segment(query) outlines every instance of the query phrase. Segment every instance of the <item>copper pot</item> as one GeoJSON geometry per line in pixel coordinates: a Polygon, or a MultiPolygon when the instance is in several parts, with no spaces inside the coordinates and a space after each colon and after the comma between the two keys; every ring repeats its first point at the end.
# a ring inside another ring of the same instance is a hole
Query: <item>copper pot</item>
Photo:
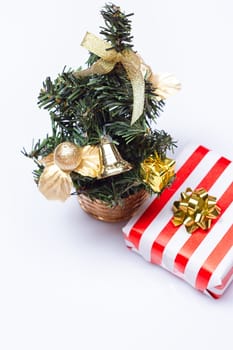
{"type": "Polygon", "coordinates": [[[82,209],[97,219],[108,222],[116,222],[120,221],[127,220],[133,216],[137,210],[149,196],[149,192],[142,190],[138,192],[127,197],[122,199],[122,203],[115,206],[110,206],[106,203],[97,199],[93,200],[89,197],[83,194],[78,195],[78,200],[82,209]]]}

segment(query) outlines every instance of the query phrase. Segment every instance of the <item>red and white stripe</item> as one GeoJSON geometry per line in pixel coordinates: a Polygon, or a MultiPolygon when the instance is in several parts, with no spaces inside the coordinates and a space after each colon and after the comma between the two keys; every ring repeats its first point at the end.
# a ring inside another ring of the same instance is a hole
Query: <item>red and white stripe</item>
{"type": "Polygon", "coordinates": [[[202,146],[184,149],[176,161],[176,179],[171,187],[165,190],[160,197],[154,197],[141,208],[136,217],[132,218],[123,229],[127,246],[136,251],[147,260],[161,266],[182,278],[196,288],[216,298],[220,297],[233,279],[233,180],[233,163],[202,146]],[[217,204],[221,209],[221,214],[217,219],[213,220],[211,228],[206,232],[200,229],[191,235],[187,233],[184,225],[175,227],[172,222],[173,215],[172,208],[173,202],[179,199],[181,192],[185,191],[188,186],[194,190],[203,186],[210,195],[217,197],[217,204]]]}

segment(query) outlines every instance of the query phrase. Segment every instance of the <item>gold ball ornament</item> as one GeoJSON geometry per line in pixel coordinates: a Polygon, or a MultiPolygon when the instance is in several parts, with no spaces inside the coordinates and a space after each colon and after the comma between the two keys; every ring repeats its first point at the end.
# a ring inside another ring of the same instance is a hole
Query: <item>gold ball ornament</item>
{"type": "Polygon", "coordinates": [[[57,146],[54,152],[54,161],[55,163],[61,170],[66,171],[72,171],[77,168],[81,161],[81,150],[74,144],[70,142],[63,142],[57,146]]]}

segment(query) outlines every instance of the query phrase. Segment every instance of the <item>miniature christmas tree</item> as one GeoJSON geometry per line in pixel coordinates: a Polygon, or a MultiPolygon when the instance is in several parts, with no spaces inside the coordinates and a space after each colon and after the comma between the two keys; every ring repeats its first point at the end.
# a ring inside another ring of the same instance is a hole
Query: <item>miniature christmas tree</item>
{"type": "Polygon", "coordinates": [[[106,4],[101,12],[105,25],[100,32],[103,40],[90,33],[86,34],[82,44],[89,52],[86,69],[70,70],[64,69],[53,82],[49,76],[44,82],[38,98],[38,106],[48,111],[51,119],[52,130],[50,135],[34,144],[30,153],[24,150],[24,154],[34,160],[37,167],[33,175],[40,190],[47,198],[65,200],[70,194],[73,188],[78,195],[82,194],[93,200],[99,200],[111,206],[119,205],[123,199],[142,190],[159,193],[170,184],[174,176],[173,162],[166,158],[167,151],[173,149],[175,143],[169,134],[162,130],[158,130],[156,126],[157,119],[164,106],[164,99],[170,94],[179,88],[179,83],[171,76],[155,75],[142,59],[133,49],[131,30],[131,14],[124,14],[115,4],[106,4]]]}

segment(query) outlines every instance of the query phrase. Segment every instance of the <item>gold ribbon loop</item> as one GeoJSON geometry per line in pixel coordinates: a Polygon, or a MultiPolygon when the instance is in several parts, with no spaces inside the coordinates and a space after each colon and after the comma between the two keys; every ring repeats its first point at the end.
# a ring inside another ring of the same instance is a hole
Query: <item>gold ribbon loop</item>
{"type": "Polygon", "coordinates": [[[104,61],[103,59],[99,59],[98,61],[93,64],[90,68],[74,73],[75,76],[79,76],[83,77],[88,76],[93,74],[97,74],[101,75],[102,74],[106,74],[113,70],[114,66],[115,65],[110,62],[104,61]]]}
{"type": "Polygon", "coordinates": [[[105,41],[93,34],[89,32],[87,32],[84,37],[82,41],[81,46],[85,48],[89,51],[104,59],[106,61],[110,61],[110,62],[115,60],[117,52],[115,50],[111,50],[111,44],[105,41]]]}
{"type": "Polygon", "coordinates": [[[173,208],[174,216],[172,220],[173,224],[176,226],[183,224],[185,225],[187,232],[192,233],[199,228],[204,230],[208,230],[211,226],[212,220],[217,218],[220,213],[221,209],[216,205],[217,200],[216,197],[210,196],[207,191],[203,188],[199,188],[194,191],[193,192],[191,188],[187,188],[185,192],[182,192],[180,196],[180,200],[173,203],[173,208]]]}
{"type": "Polygon", "coordinates": [[[100,57],[100,59],[96,62],[89,68],[84,70],[75,72],[73,75],[77,77],[82,76],[87,76],[93,74],[108,74],[115,67],[116,63],[121,63],[126,71],[132,86],[133,92],[133,109],[131,121],[131,125],[136,122],[143,112],[144,106],[144,102],[145,84],[143,75],[141,71],[141,61],[138,55],[129,49],[118,52],[114,49],[112,49],[110,44],[104,41],[91,33],[87,32],[81,44],[84,48],[100,57]]]}

